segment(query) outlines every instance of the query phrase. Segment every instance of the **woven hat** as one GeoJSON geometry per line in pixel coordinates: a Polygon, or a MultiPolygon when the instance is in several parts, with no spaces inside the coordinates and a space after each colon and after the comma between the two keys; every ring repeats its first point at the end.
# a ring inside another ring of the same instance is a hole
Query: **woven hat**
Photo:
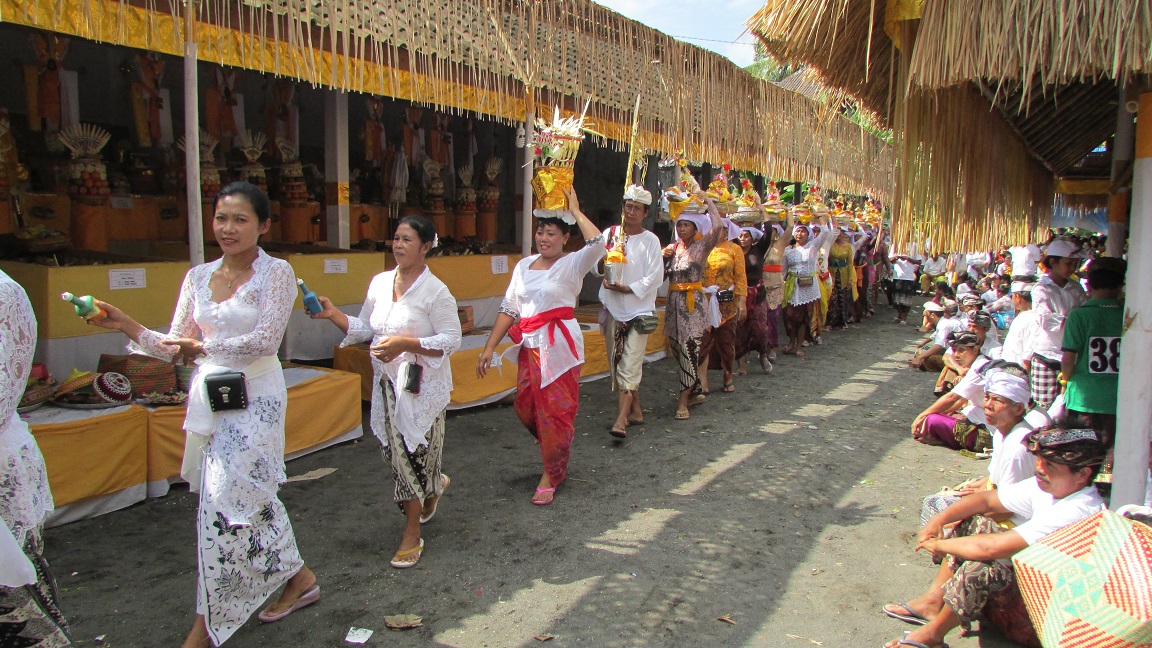
{"type": "Polygon", "coordinates": [[[98,374],[91,372],[80,371],[74,368],[69,377],[61,382],[56,392],[57,397],[75,391],[91,386],[95,380],[98,374]]]}
{"type": "Polygon", "coordinates": [[[105,401],[115,403],[126,403],[132,399],[132,386],[128,379],[122,374],[111,372],[97,374],[92,384],[93,391],[105,401]]]}

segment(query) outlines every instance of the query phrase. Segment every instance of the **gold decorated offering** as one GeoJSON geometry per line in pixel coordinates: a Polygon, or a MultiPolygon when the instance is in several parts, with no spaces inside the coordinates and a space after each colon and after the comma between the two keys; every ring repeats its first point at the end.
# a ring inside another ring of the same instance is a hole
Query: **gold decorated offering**
{"type": "Polygon", "coordinates": [[[551,124],[540,118],[536,120],[536,133],[533,144],[535,161],[538,167],[531,183],[538,208],[548,210],[568,209],[565,191],[572,187],[574,162],[584,137],[585,128],[584,124],[588,103],[579,116],[560,117],[559,107],[555,109],[551,124]]]}

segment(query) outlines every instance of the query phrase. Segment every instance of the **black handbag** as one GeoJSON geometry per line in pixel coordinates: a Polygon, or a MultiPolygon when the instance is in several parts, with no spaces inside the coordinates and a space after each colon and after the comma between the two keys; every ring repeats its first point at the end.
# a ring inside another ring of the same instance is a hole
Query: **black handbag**
{"type": "Polygon", "coordinates": [[[225,372],[211,375],[205,378],[205,382],[210,408],[213,412],[246,409],[248,405],[245,376],[242,372],[225,372]]]}
{"type": "Polygon", "coordinates": [[[733,289],[729,289],[727,290],[721,290],[716,293],[717,301],[723,303],[731,302],[735,300],[735,294],[733,289]]]}

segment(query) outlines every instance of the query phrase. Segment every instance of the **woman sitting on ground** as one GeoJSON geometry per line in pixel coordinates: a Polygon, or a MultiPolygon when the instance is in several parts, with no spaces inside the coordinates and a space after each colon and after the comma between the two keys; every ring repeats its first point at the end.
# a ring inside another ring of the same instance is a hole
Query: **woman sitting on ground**
{"type": "Polygon", "coordinates": [[[959,331],[950,336],[949,345],[953,351],[955,360],[965,373],[957,385],[916,417],[911,427],[913,438],[928,445],[942,445],[957,450],[963,449],[978,451],[992,447],[992,439],[986,429],[982,406],[984,395],[984,378],[978,370],[989,360],[978,352],[980,344],[976,335],[967,331],[959,331]]]}

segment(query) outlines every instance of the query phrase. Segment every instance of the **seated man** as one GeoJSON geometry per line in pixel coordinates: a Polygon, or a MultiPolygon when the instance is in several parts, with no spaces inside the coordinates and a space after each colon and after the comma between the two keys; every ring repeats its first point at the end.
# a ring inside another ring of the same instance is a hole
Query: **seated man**
{"type": "Polygon", "coordinates": [[[989,360],[979,354],[979,343],[974,333],[962,331],[953,334],[949,343],[953,351],[954,359],[964,372],[962,377],[953,389],[941,396],[915,419],[911,428],[913,438],[927,445],[942,445],[957,450],[964,449],[976,451],[992,447],[992,439],[986,429],[982,408],[984,396],[984,379],[979,370],[989,360]]]}
{"type": "Polygon", "coordinates": [[[942,356],[946,348],[949,334],[959,331],[963,328],[959,322],[954,316],[956,312],[956,301],[946,301],[941,304],[927,302],[924,306],[927,321],[934,328],[932,336],[922,341],[913,357],[908,362],[910,367],[930,372],[939,372],[944,366],[942,356]]]}
{"type": "Polygon", "coordinates": [[[1030,388],[1026,372],[1017,365],[1003,365],[994,369],[989,363],[982,370],[985,375],[983,410],[986,428],[992,433],[992,449],[987,476],[967,482],[956,488],[931,495],[924,499],[921,517],[922,523],[926,523],[928,519],[962,497],[980,491],[1016,483],[1034,476],[1034,460],[1023,445],[1023,439],[1034,428],[1024,420],[1030,399],[1030,388]]]}
{"type": "MultiPolygon", "coordinates": [[[[1001,345],[996,335],[991,318],[988,314],[982,311],[978,311],[970,315],[966,330],[976,335],[979,342],[981,355],[989,359],[998,359],[1001,354],[1001,345]]],[[[954,387],[962,374],[961,368],[953,358],[953,353],[950,348],[942,357],[944,366],[939,375],[934,392],[938,396],[947,392],[954,387]]]]}
{"type": "MultiPolygon", "coordinates": [[[[1105,503],[1092,483],[1105,456],[1105,448],[1094,430],[1050,428],[1031,432],[1024,439],[1025,448],[1035,457],[1035,478],[992,490],[985,490],[963,498],[932,517],[921,529],[915,550],[925,549],[943,561],[936,578],[925,593],[903,604],[885,606],[882,611],[888,616],[923,626],[887,643],[886,648],[910,647],[933,648],[943,645],[945,635],[957,626],[969,627],[971,622],[997,611],[988,606],[990,599],[1009,601],[1008,607],[1025,615],[1008,630],[1028,635],[1038,645],[1020,599],[1011,557],[1048,534],[1105,509],[1105,503]],[[944,527],[958,522],[951,538],[943,538],[944,527]],[[1010,520],[1015,526],[1006,530],[997,520],[1010,520]]],[[[1013,641],[1028,642],[1026,637],[1012,636],[1013,641]]]]}

